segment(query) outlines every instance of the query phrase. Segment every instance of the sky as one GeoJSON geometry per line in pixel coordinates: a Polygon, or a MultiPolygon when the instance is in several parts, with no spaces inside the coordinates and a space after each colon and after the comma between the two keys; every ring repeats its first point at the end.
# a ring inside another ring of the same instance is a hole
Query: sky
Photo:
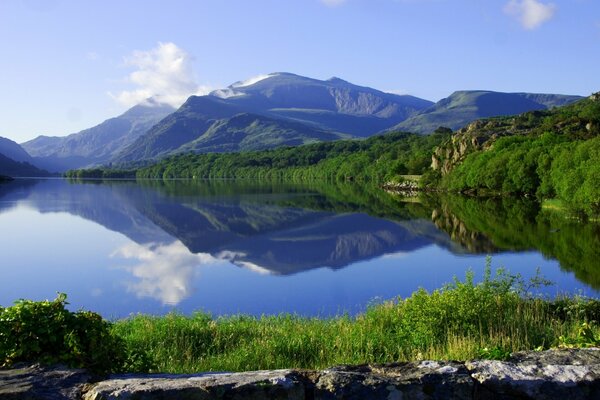
{"type": "Polygon", "coordinates": [[[600,88],[600,0],[172,0],[168,1],[142,0],[0,0],[0,135],[21,143],[39,135],[62,136],[88,128],[120,114],[144,98],[155,96],[178,107],[191,94],[204,94],[242,80],[272,72],[290,72],[319,79],[336,76],[353,83],[395,93],[413,95],[437,102],[457,90],[484,89],[511,92],[532,92],[588,95],[600,88]]]}

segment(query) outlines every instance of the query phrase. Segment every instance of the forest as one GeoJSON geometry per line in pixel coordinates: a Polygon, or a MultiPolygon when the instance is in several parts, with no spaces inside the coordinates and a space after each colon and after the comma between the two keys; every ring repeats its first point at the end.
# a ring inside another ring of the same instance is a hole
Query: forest
{"type": "Polygon", "coordinates": [[[467,133],[473,137],[478,136],[498,137],[488,148],[471,153],[448,174],[435,183],[440,187],[452,191],[486,190],[504,194],[535,196],[539,199],[560,199],[570,208],[592,215],[600,214],[600,100],[596,95],[575,104],[547,111],[537,111],[495,120],[490,131],[486,132],[484,127],[477,131],[467,133]]]}
{"type": "Polygon", "coordinates": [[[383,182],[404,174],[420,174],[430,167],[432,149],[451,135],[446,129],[428,136],[400,132],[376,136],[363,140],[348,140],[320,143],[296,147],[286,147],[256,152],[193,154],[171,157],[151,166],[138,170],[137,178],[182,178],[195,179],[228,178],[279,179],[298,181],[323,180],[349,180],[383,182]]]}

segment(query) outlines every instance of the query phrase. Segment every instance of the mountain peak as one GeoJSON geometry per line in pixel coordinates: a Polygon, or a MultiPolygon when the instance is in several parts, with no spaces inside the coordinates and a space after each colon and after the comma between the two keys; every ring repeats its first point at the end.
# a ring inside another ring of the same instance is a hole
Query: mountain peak
{"type": "Polygon", "coordinates": [[[152,115],[170,113],[175,111],[174,107],[167,103],[162,102],[158,99],[154,97],[149,97],[149,98],[125,111],[121,116],[128,117],[138,117],[144,115],[152,115]]]}
{"type": "Polygon", "coordinates": [[[263,74],[252,77],[242,81],[238,81],[230,85],[228,88],[240,88],[244,87],[251,86],[263,80],[267,79],[281,75],[281,73],[272,73],[268,74],[263,74]]]}
{"type": "Polygon", "coordinates": [[[333,76],[327,80],[328,82],[337,83],[349,83],[349,82],[345,80],[335,76],[333,76]]]}

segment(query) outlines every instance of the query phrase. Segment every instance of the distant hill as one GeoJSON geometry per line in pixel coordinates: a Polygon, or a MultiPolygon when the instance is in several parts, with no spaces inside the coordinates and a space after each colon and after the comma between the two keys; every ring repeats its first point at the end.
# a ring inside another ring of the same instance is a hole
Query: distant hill
{"type": "Polygon", "coordinates": [[[40,169],[26,162],[19,162],[0,154],[0,176],[19,177],[44,177],[52,175],[45,171],[40,169]]]}
{"type": "Polygon", "coordinates": [[[121,115],[107,120],[96,126],[65,137],[55,137],[41,136],[22,144],[25,149],[34,159],[36,163],[52,171],[62,172],[68,169],[104,164],[146,132],[154,125],[175,110],[171,106],[158,103],[150,99],[144,103],[133,107],[121,115]]]}
{"type": "Polygon", "coordinates": [[[49,173],[36,167],[32,158],[20,145],[13,141],[4,137],[0,137],[0,176],[19,177],[27,176],[30,177],[39,177],[48,176],[49,173]]]}
{"type": "Polygon", "coordinates": [[[190,151],[199,152],[222,152],[264,149],[284,145],[298,145],[318,141],[325,141],[351,137],[366,137],[388,128],[434,103],[411,96],[401,96],[351,84],[338,78],[323,81],[287,73],[275,73],[243,82],[237,82],[224,89],[214,91],[206,96],[192,96],[174,113],[170,115],[133,143],[113,160],[117,163],[153,158],[190,151]]]}
{"type": "Polygon", "coordinates": [[[429,134],[442,125],[455,130],[463,127],[469,123],[481,118],[514,115],[529,111],[542,110],[569,104],[581,99],[582,97],[569,95],[518,93],[505,93],[489,91],[457,91],[447,98],[441,100],[437,103],[418,114],[411,117],[393,127],[392,130],[398,130],[424,134],[429,134]]]}

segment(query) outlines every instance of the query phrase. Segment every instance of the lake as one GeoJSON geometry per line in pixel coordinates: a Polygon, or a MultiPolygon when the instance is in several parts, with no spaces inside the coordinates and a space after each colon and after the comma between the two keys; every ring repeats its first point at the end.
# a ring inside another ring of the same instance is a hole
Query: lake
{"type": "Polygon", "coordinates": [[[539,290],[549,296],[567,293],[598,297],[600,290],[600,224],[576,222],[527,199],[481,199],[452,196],[424,196],[418,199],[406,199],[357,184],[338,185],[328,184],[303,185],[248,182],[136,182],[120,181],[76,183],[61,179],[21,180],[0,185],[0,245],[1,261],[0,305],[7,306],[20,297],[37,300],[54,298],[57,292],[67,293],[71,309],[90,309],[112,319],[139,313],[163,314],[174,310],[186,314],[201,310],[216,315],[294,313],[311,317],[361,313],[369,304],[410,294],[420,287],[431,291],[472,270],[476,280],[481,279],[488,254],[494,267],[502,266],[529,279],[537,270],[554,284],[539,290]]]}

